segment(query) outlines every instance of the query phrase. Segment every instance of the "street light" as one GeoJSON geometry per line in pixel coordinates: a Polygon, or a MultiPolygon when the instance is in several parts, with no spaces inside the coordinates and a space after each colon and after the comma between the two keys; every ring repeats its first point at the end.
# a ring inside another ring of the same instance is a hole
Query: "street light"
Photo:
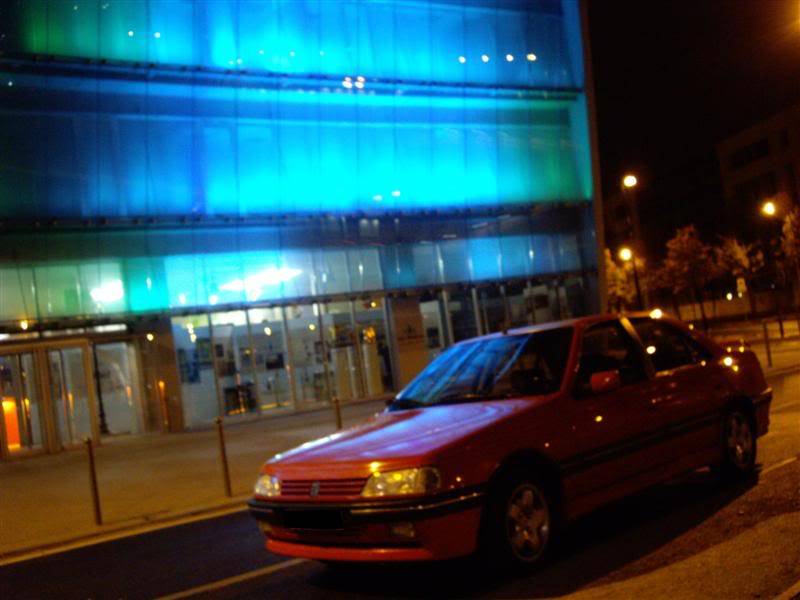
{"type": "Polygon", "coordinates": [[[634,187],[638,184],[638,180],[636,176],[632,174],[626,174],[623,178],[622,183],[624,187],[629,189],[634,187]]]}
{"type": "Polygon", "coordinates": [[[766,200],[761,206],[761,213],[767,217],[771,217],[775,216],[777,212],[777,208],[774,202],[770,200],[766,200]]]}
{"type": "Polygon", "coordinates": [[[642,299],[637,267],[634,258],[633,250],[630,247],[624,246],[620,248],[618,255],[623,262],[631,262],[632,266],[637,299],[637,309],[643,309],[642,299]]]}

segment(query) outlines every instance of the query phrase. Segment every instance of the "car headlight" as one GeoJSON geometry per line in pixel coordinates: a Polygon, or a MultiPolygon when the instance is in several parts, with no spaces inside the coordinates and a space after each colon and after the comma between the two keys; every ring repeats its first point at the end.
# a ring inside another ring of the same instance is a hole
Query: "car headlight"
{"type": "Polygon", "coordinates": [[[370,497],[428,493],[437,490],[440,485],[440,475],[437,469],[429,467],[390,471],[383,473],[377,472],[373,473],[366,483],[361,493],[362,496],[370,497]]]}
{"type": "Polygon", "coordinates": [[[256,482],[254,490],[255,495],[265,497],[274,497],[280,495],[281,487],[280,481],[277,477],[268,475],[261,475],[256,482]]]}

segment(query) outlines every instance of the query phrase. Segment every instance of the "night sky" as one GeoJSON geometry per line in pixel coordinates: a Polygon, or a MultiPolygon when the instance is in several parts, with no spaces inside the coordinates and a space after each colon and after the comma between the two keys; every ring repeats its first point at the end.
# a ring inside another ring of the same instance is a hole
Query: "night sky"
{"type": "Polygon", "coordinates": [[[657,254],[676,227],[695,222],[709,239],[721,232],[719,215],[721,192],[715,146],[718,141],[800,100],[800,0],[588,0],[598,117],[599,151],[604,195],[619,188],[620,175],[629,170],[637,173],[641,182],[639,192],[644,232],[649,252],[657,254]]]}

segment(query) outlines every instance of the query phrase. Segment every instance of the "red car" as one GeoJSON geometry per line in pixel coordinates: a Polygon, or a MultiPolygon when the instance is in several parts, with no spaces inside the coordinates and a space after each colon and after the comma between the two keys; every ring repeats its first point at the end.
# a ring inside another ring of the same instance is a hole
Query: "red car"
{"type": "Polygon", "coordinates": [[[250,507],[267,539],[266,548],[277,554],[329,561],[411,561],[445,559],[480,551],[509,565],[530,566],[545,555],[562,525],[605,503],[707,464],[730,476],[745,476],[755,471],[756,439],[767,432],[771,394],[755,355],[743,346],[721,346],[657,310],[647,315],[597,316],[535,326],[485,336],[455,344],[432,362],[380,413],[361,424],[277,455],[263,466],[250,507]]]}

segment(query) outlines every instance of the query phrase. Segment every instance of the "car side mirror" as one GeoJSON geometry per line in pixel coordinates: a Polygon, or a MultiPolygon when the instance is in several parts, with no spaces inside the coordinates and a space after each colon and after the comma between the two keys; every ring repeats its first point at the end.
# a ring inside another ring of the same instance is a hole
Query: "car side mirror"
{"type": "Polygon", "coordinates": [[[598,372],[591,375],[590,384],[590,389],[593,394],[601,394],[611,392],[620,388],[621,384],[620,374],[618,370],[611,370],[598,372]]]}

